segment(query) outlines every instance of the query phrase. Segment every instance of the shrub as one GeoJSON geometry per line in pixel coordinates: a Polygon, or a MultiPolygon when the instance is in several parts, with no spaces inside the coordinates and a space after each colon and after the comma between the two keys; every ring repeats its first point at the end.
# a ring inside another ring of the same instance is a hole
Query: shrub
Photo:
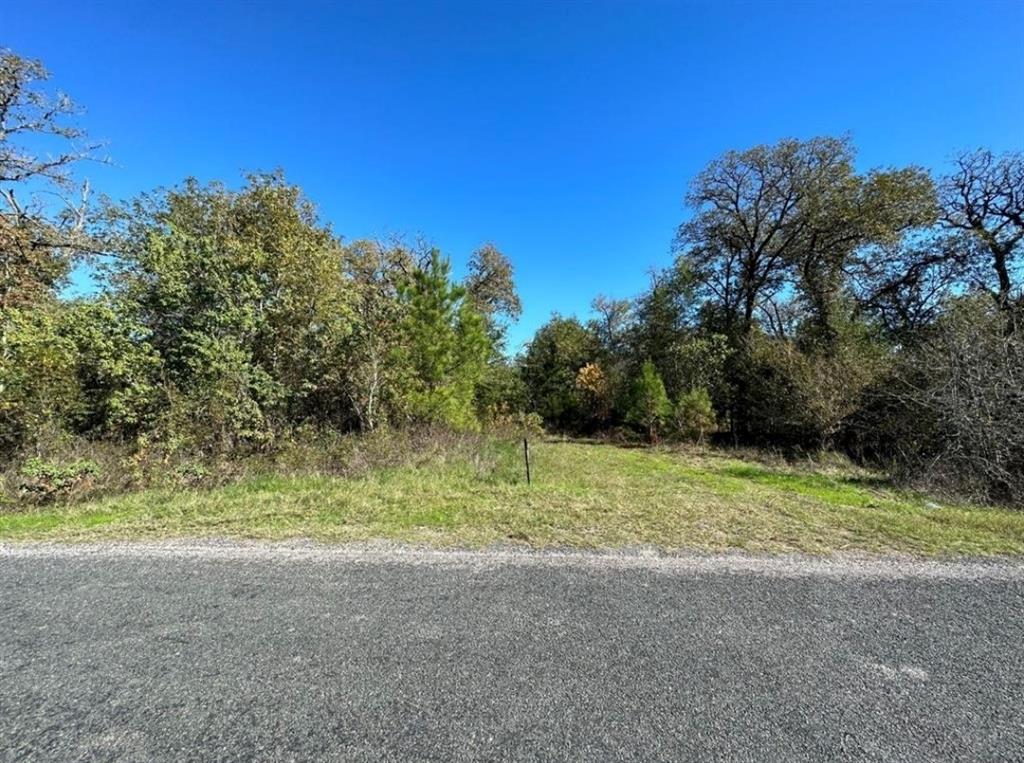
{"type": "Polygon", "coordinates": [[[885,361],[879,349],[865,340],[844,341],[829,352],[813,350],[803,351],[792,341],[754,334],[747,341],[736,359],[737,390],[735,402],[741,437],[750,443],[813,450],[823,449],[833,445],[848,419],[856,413],[861,403],[864,391],[883,374],[885,361]]]}
{"type": "Polygon", "coordinates": [[[100,473],[99,466],[92,460],[82,459],[67,463],[48,461],[34,457],[27,460],[20,470],[21,479],[18,491],[28,500],[41,503],[61,499],[65,499],[87,488],[100,473]]]}
{"type": "Polygon", "coordinates": [[[0,436],[0,454],[13,456],[19,449],[35,447],[41,433],[53,428],[62,428],[69,414],[79,407],[80,395],[74,372],[74,346],[59,334],[59,327],[62,315],[59,306],[48,306],[32,310],[0,309],[0,436]]]}
{"type": "Polygon", "coordinates": [[[897,475],[910,482],[969,498],[1024,506],[1024,334],[1006,332],[1005,317],[984,300],[964,300],[939,321],[929,338],[907,353],[888,384],[876,390],[875,407],[883,413],[888,440],[874,448],[892,459],[897,475]]]}
{"type": "Polygon", "coordinates": [[[513,411],[505,407],[489,412],[486,429],[489,432],[500,436],[513,437],[539,436],[544,433],[543,420],[539,414],[531,412],[513,411]]]}
{"type": "Polygon", "coordinates": [[[174,475],[177,481],[181,484],[188,487],[194,487],[206,482],[210,475],[210,470],[203,464],[191,462],[187,462],[181,464],[174,469],[174,475]]]}

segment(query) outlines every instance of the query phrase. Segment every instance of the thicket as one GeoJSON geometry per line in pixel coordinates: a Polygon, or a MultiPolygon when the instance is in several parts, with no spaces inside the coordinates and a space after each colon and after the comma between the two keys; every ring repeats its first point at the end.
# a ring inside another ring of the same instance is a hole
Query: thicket
{"type": "Polygon", "coordinates": [[[1024,301],[1020,286],[1024,229],[1024,154],[977,150],[960,154],[948,173],[936,178],[917,166],[858,171],[849,139],[817,138],[730,152],[712,162],[694,179],[686,198],[691,214],[677,232],[673,265],[652,275],[649,289],[632,299],[595,298],[589,322],[557,315],[538,330],[520,362],[530,405],[550,427],[581,433],[633,425],[652,440],[664,436],[766,447],[790,453],[840,448],[861,461],[885,468],[902,481],[974,499],[1024,505],[1024,301]]]}
{"type": "Polygon", "coordinates": [[[685,199],[691,213],[676,233],[674,262],[633,299],[596,298],[588,320],[553,315],[515,359],[505,355],[505,332],[521,311],[509,259],[490,243],[476,250],[460,283],[437,248],[403,241],[345,241],[320,219],[312,202],[280,173],[252,174],[238,187],[189,181],[121,203],[91,199],[73,169],[100,154],[77,126],[72,101],[48,87],[43,65],[3,51],[0,64],[0,455],[22,494],[45,498],[113,480],[103,472],[112,448],[141,474],[157,464],[185,484],[206,480],[209,463],[280,454],[302,442],[328,443],[349,433],[537,428],[580,434],[627,432],[646,439],[681,438],[804,451],[835,448],[888,469],[900,478],[976,498],[1024,505],[1024,343],[1020,281],[1024,228],[1024,156],[968,151],[937,179],[918,166],[858,171],[849,139],[788,140],[722,155],[697,175],[685,199]],[[88,298],[61,297],[74,266],[89,268],[98,286],[88,298]]]}

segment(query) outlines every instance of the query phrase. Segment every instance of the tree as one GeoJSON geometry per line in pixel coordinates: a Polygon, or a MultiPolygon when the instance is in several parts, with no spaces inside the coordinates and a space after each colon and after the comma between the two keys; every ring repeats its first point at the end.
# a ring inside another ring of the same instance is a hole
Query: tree
{"type": "Polygon", "coordinates": [[[154,427],[161,407],[166,404],[160,386],[161,358],[144,338],[145,329],[133,321],[120,304],[108,297],[103,296],[94,299],[77,300],[66,305],[62,311],[58,334],[73,347],[74,373],[79,392],[79,400],[67,421],[74,431],[91,436],[105,436],[120,439],[130,439],[154,427]]]}
{"type": "Polygon", "coordinates": [[[600,364],[596,363],[588,363],[577,371],[575,387],[581,398],[585,408],[591,419],[599,425],[607,422],[610,416],[613,402],[613,392],[611,384],[600,364]]]}
{"type": "MultiPolygon", "coordinates": [[[[1024,153],[1012,152],[997,156],[987,149],[962,153],[955,161],[956,169],[941,180],[940,187],[943,222],[952,229],[965,232],[990,260],[987,268],[979,262],[976,270],[978,283],[990,293],[998,308],[1006,314],[1010,314],[1018,297],[1014,280],[1024,242],[1024,153]],[[991,276],[985,277],[986,270],[996,278],[993,286],[991,276]]],[[[1016,320],[1011,316],[1011,331],[1016,320]]]]}
{"type": "Polygon", "coordinates": [[[1019,332],[1006,334],[1004,310],[986,296],[972,296],[955,300],[922,341],[902,357],[892,373],[874,389],[869,403],[880,415],[865,418],[874,437],[883,432],[882,442],[874,446],[883,458],[891,459],[898,475],[909,481],[943,489],[969,498],[1024,505],[1024,336],[1019,332]]]}
{"type": "Polygon", "coordinates": [[[360,431],[370,431],[402,414],[401,389],[407,370],[394,362],[394,349],[401,343],[401,325],[406,306],[399,298],[401,287],[415,268],[414,258],[407,248],[396,242],[357,241],[345,248],[343,259],[345,271],[354,288],[354,319],[351,333],[346,337],[332,366],[344,399],[350,407],[360,431]]]}
{"type": "Polygon", "coordinates": [[[313,206],[298,189],[278,174],[250,174],[244,187],[236,191],[219,184],[203,186],[191,179],[180,187],[137,199],[120,212],[117,255],[108,284],[129,319],[140,327],[140,335],[162,359],[161,377],[178,392],[187,409],[178,417],[217,447],[270,442],[278,428],[312,418],[324,420],[337,411],[342,398],[337,362],[353,325],[353,289],[343,270],[342,247],[330,228],[320,224],[313,206]]]}
{"type": "Polygon", "coordinates": [[[679,396],[698,390],[703,390],[724,405],[729,393],[725,371],[726,365],[733,351],[729,346],[727,338],[723,335],[703,332],[698,332],[673,348],[671,365],[675,371],[675,389],[680,390],[679,396]]]}
{"type": "Polygon", "coordinates": [[[94,247],[86,233],[88,184],[77,187],[72,175],[73,166],[92,157],[97,146],[86,142],[84,132],[70,121],[77,111],[66,94],[48,92],[44,85],[49,76],[42,64],[0,48],[0,448],[13,449],[37,441],[49,426],[61,426],[79,403],[74,367],[74,346],[59,333],[63,317],[56,296],[78,254],[94,247]],[[37,153],[42,145],[51,150],[43,156],[37,153]]]}
{"type": "Polygon", "coordinates": [[[849,272],[851,291],[863,316],[877,321],[886,338],[903,345],[913,343],[941,315],[944,303],[964,284],[970,265],[963,237],[932,229],[893,243],[867,248],[859,254],[849,272]]]}
{"type": "Polygon", "coordinates": [[[582,367],[596,360],[599,352],[598,342],[593,332],[574,318],[564,318],[556,314],[536,332],[521,361],[522,374],[532,410],[541,415],[547,425],[557,428],[579,430],[585,425],[587,417],[580,394],[575,385],[577,374],[582,367]]]}
{"type": "Polygon", "coordinates": [[[8,50],[0,49],[0,311],[13,307],[31,305],[50,295],[69,271],[74,257],[83,251],[93,251],[96,245],[87,235],[88,184],[77,186],[72,174],[75,164],[94,158],[98,144],[88,142],[84,131],[71,122],[77,111],[69,97],[60,92],[50,93],[42,86],[50,76],[41,62],[24,58],[8,50]],[[41,145],[53,146],[56,150],[40,156],[33,151],[41,145]]]}
{"type": "Polygon", "coordinates": [[[824,137],[806,141],[784,140],[772,146],[760,146],[741,152],[730,152],[709,164],[694,180],[686,200],[696,214],[679,228],[677,243],[706,295],[719,303],[725,333],[735,338],[749,335],[759,311],[770,315],[786,286],[794,287],[816,325],[826,348],[834,338],[834,313],[847,266],[858,249],[873,242],[890,241],[911,228],[929,224],[935,217],[934,191],[926,173],[916,168],[872,172],[864,176],[855,173],[853,148],[849,140],[824,137]]]}
{"type": "Polygon", "coordinates": [[[702,443],[706,433],[714,428],[716,424],[716,419],[710,396],[705,388],[697,388],[680,395],[673,409],[673,417],[676,430],[682,437],[702,443]]]}
{"type": "Polygon", "coordinates": [[[528,409],[526,388],[518,367],[514,361],[504,358],[492,359],[487,364],[476,390],[476,406],[477,414],[484,423],[492,423],[502,418],[526,413],[528,409]]]}
{"type": "Polygon", "coordinates": [[[804,324],[804,341],[813,340],[818,351],[830,353],[838,352],[842,325],[849,320],[853,304],[849,297],[849,272],[859,264],[864,251],[893,246],[934,223],[937,213],[934,186],[929,175],[920,168],[911,167],[903,169],[873,170],[864,175],[853,175],[837,187],[812,196],[806,205],[809,231],[805,248],[799,253],[797,286],[801,302],[808,314],[804,324]]]}
{"type": "Polygon", "coordinates": [[[589,327],[596,337],[606,358],[619,358],[626,352],[630,331],[634,320],[633,303],[628,299],[615,299],[599,294],[591,303],[591,309],[595,316],[589,323],[589,327]]]}
{"type": "Polygon", "coordinates": [[[638,369],[643,360],[651,360],[673,394],[680,390],[681,370],[676,364],[678,348],[691,336],[694,317],[694,301],[693,276],[685,259],[678,259],[671,267],[652,273],[650,287],[637,298],[634,310],[635,317],[630,338],[632,358],[631,369],[638,369]]]}
{"type": "MultiPolygon", "coordinates": [[[[699,285],[698,292],[706,301],[702,314],[711,330],[728,336],[734,350],[727,372],[732,380],[728,420],[736,437],[777,430],[774,415],[758,406],[773,404],[760,394],[767,378],[756,371],[769,356],[784,362],[776,371],[792,370],[786,353],[764,355],[765,343],[757,334],[763,324],[783,344],[798,336],[802,353],[827,359],[851,354],[841,343],[854,335],[845,330],[858,308],[850,293],[850,274],[867,261],[870,252],[894,245],[934,222],[937,212],[933,185],[928,175],[916,167],[856,173],[850,140],[824,137],[804,141],[790,140],[723,155],[698,175],[687,198],[696,214],[678,230],[677,246],[699,285]],[[756,418],[769,426],[754,425],[756,418]]],[[[830,403],[827,407],[834,412],[847,406],[830,403]]],[[[832,363],[811,363],[816,368],[828,368],[832,363]]]]}
{"type": "Polygon", "coordinates": [[[76,382],[74,345],[60,333],[60,312],[52,309],[34,309],[8,308],[4,313],[3,352],[0,356],[0,453],[9,454],[22,448],[33,448],[49,434],[60,431],[70,413],[76,410],[80,401],[79,390],[76,382]]]}
{"type": "Polygon", "coordinates": [[[810,224],[804,202],[817,194],[834,195],[830,192],[847,183],[853,171],[848,142],[831,138],[817,138],[807,142],[785,140],[773,146],[760,146],[741,152],[731,151],[709,164],[693,181],[686,199],[696,214],[679,228],[677,242],[709,297],[721,303],[729,332],[745,336],[753,325],[756,311],[778,292],[791,274],[807,241],[810,224]]]}
{"type": "Polygon", "coordinates": [[[450,263],[434,248],[425,263],[414,271],[400,289],[400,297],[406,308],[402,325],[404,342],[397,354],[412,369],[406,397],[410,416],[417,421],[446,424],[459,428],[472,428],[478,424],[473,397],[491,352],[491,343],[487,334],[485,321],[467,298],[466,289],[450,281],[450,263]]]}
{"type": "Polygon", "coordinates": [[[517,369],[504,352],[508,325],[520,317],[522,310],[521,302],[515,287],[513,267],[508,258],[489,241],[474,251],[468,264],[468,274],[464,282],[467,300],[485,321],[492,348],[491,354],[477,389],[476,411],[486,420],[493,421],[497,416],[523,412],[525,405],[525,388],[517,369]]]}
{"type": "Polygon", "coordinates": [[[468,274],[465,280],[466,297],[477,313],[485,318],[495,347],[498,351],[504,343],[504,337],[508,322],[517,320],[521,314],[521,303],[515,287],[512,265],[508,258],[491,243],[486,243],[473,252],[468,265],[468,274]]]}
{"type": "Polygon", "coordinates": [[[667,395],[661,378],[652,362],[646,360],[641,367],[639,375],[634,384],[631,403],[627,416],[627,421],[642,427],[645,431],[651,443],[657,442],[659,430],[672,413],[672,407],[667,395]]]}

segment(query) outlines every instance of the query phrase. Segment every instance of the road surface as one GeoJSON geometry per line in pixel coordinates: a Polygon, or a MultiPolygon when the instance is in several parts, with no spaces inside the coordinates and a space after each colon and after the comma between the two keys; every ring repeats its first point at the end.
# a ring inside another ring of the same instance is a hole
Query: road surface
{"type": "Polygon", "coordinates": [[[661,759],[818,760],[825,758],[1019,760],[1024,754],[1024,570],[1015,564],[690,557],[433,552],[398,549],[179,543],[146,546],[0,547],[0,759],[433,760],[661,759]]]}

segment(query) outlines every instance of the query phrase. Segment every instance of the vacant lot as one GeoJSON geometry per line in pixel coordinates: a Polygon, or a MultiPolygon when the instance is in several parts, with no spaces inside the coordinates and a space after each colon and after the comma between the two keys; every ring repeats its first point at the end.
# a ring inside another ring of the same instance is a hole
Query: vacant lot
{"type": "Polygon", "coordinates": [[[998,509],[951,505],[892,488],[877,476],[841,465],[791,464],[739,459],[732,453],[618,447],[613,445],[552,441],[533,444],[533,485],[525,484],[519,445],[492,441],[474,455],[440,457],[348,478],[323,476],[252,477],[230,485],[206,489],[155,489],[69,505],[0,514],[0,540],[93,540],[199,536],[266,538],[308,537],[324,541],[358,541],[382,539],[447,546],[520,543],[535,547],[604,547],[651,545],[667,549],[740,549],[759,552],[905,552],[924,555],[1024,554],[1024,513],[998,509]]]}

